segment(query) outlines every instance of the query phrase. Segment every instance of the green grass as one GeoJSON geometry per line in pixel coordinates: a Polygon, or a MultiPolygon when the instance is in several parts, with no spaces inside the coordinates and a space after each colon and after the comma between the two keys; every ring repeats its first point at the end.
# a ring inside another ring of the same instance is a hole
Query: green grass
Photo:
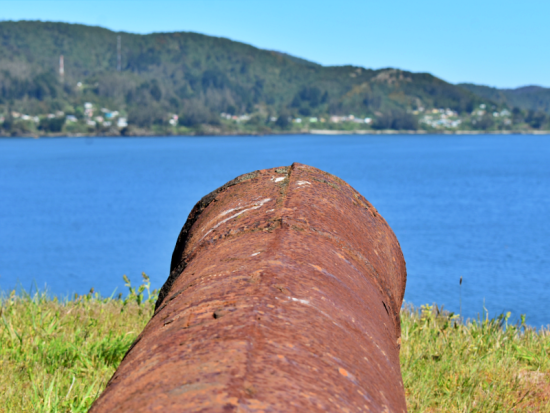
{"type": "MultiPolygon", "coordinates": [[[[149,293],[149,280],[144,274],[144,282],[136,291],[125,278],[131,293],[125,298],[104,298],[93,292],[67,300],[52,298],[43,293],[29,294],[11,294],[0,299],[0,395],[0,412],[75,412],[86,411],[105,386],[130,345],[152,315],[156,292],[149,293]]],[[[402,338],[401,361],[409,412],[435,412],[550,411],[550,333],[546,330],[534,330],[525,326],[524,319],[519,325],[507,325],[509,315],[464,323],[455,316],[430,306],[424,306],[420,309],[405,308],[402,314],[402,338]]]]}
{"type": "Polygon", "coordinates": [[[144,282],[136,291],[125,277],[131,293],[125,298],[103,298],[92,290],[89,294],[62,301],[48,297],[45,293],[9,295],[1,298],[0,315],[0,412],[86,412],[103,389],[133,341],[142,330],[152,314],[156,298],[154,292],[146,298],[144,293],[149,291],[149,280],[144,273],[144,282]]]}
{"type": "Polygon", "coordinates": [[[550,386],[549,382],[550,362],[550,335],[548,330],[537,330],[526,327],[524,315],[520,324],[508,325],[509,313],[493,319],[474,320],[464,323],[451,313],[443,312],[432,306],[422,306],[421,310],[405,309],[402,313],[402,337],[401,364],[409,411],[414,412],[471,412],[550,411],[550,386]]]}

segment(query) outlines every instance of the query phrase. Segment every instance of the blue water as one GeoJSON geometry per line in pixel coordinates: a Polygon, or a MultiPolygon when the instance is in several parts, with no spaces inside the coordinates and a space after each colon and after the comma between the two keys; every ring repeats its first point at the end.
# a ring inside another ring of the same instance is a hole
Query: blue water
{"type": "Polygon", "coordinates": [[[493,136],[330,136],[132,138],[0,139],[0,290],[6,291],[19,285],[26,289],[45,288],[55,294],[87,293],[92,286],[106,295],[124,291],[123,273],[138,283],[142,270],[151,276],[153,287],[160,287],[168,275],[171,254],[178,234],[192,207],[202,196],[240,174],[254,170],[301,162],[329,171],[347,181],[373,203],[394,230],[403,248],[409,274],[405,300],[414,304],[437,303],[452,311],[459,312],[459,280],[462,275],[462,312],[465,317],[475,317],[486,308],[491,317],[510,310],[516,319],[525,313],[529,324],[537,326],[550,324],[550,136],[493,136]]]}

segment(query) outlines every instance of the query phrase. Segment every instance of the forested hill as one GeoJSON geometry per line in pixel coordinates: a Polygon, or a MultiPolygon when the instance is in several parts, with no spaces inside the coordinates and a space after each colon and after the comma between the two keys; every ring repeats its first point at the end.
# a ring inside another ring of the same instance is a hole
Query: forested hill
{"type": "MultiPolygon", "coordinates": [[[[475,127],[476,122],[470,115],[481,105],[489,105],[491,110],[502,111],[508,102],[495,102],[425,73],[414,73],[393,69],[373,70],[350,66],[326,67],[278,52],[263,50],[227,39],[185,32],[142,35],[114,32],[103,28],[72,24],[28,21],[12,22],[0,22],[0,112],[4,133],[21,134],[37,131],[79,133],[156,130],[160,133],[192,131],[210,125],[209,131],[254,131],[265,132],[306,127],[302,117],[310,122],[326,122],[323,128],[350,127],[396,129],[437,128],[436,124],[423,118],[432,109],[441,109],[441,116],[462,118],[462,126],[475,127]],[[120,68],[117,57],[117,40],[120,36],[120,68]],[[60,74],[60,55],[64,61],[64,74],[60,74]]],[[[480,125],[490,128],[502,127],[498,122],[485,122],[479,114],[480,125]]]]}
{"type": "Polygon", "coordinates": [[[491,100],[498,103],[522,109],[543,112],[550,114],[550,88],[546,88],[538,86],[527,86],[514,89],[501,89],[485,86],[470,84],[459,84],[459,86],[469,90],[484,99],[491,100]]]}

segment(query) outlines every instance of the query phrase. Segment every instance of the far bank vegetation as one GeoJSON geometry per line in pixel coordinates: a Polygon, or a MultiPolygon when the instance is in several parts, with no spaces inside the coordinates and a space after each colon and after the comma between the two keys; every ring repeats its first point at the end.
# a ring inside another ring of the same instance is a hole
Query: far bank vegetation
{"type": "Polygon", "coordinates": [[[0,49],[0,136],[123,135],[177,135],[299,133],[313,130],[376,131],[383,130],[441,132],[466,131],[513,131],[532,132],[550,130],[550,90],[534,87],[511,90],[502,90],[469,84],[453,85],[427,73],[414,73],[391,68],[375,70],[352,66],[326,67],[279,52],[264,50],[226,39],[185,32],[142,35],[112,32],[106,29],[73,24],[23,21],[18,22],[1,21],[2,45],[0,49]]]}

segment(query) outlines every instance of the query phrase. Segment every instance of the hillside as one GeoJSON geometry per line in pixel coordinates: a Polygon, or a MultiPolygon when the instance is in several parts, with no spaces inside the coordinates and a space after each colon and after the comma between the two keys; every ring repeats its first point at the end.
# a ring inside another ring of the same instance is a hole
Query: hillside
{"type": "MultiPolygon", "coordinates": [[[[72,24],[29,21],[0,22],[0,113],[3,127],[0,133],[14,135],[60,133],[103,133],[107,134],[273,132],[287,130],[302,130],[313,126],[328,129],[372,128],[383,129],[434,129],[441,128],[486,129],[512,128],[514,124],[492,119],[484,120],[492,110],[500,113],[511,105],[508,101],[484,97],[465,88],[453,85],[426,73],[415,73],[394,69],[373,70],[350,66],[326,67],[278,52],[263,50],[227,39],[185,32],[142,35],[114,32],[103,28],[72,24]],[[117,58],[117,39],[121,40],[119,68],[117,58]],[[64,61],[64,75],[60,74],[60,55],[64,61]],[[486,105],[488,110],[479,110],[480,105],[486,105]]],[[[531,127],[518,117],[514,122],[522,127],[531,127]]]]}
{"type": "Polygon", "coordinates": [[[459,84],[459,86],[468,90],[477,95],[483,99],[488,99],[512,107],[516,107],[525,110],[530,110],[536,112],[543,112],[550,115],[550,88],[546,88],[538,86],[527,86],[514,89],[499,89],[491,87],[464,83],[466,84],[459,84]]]}

